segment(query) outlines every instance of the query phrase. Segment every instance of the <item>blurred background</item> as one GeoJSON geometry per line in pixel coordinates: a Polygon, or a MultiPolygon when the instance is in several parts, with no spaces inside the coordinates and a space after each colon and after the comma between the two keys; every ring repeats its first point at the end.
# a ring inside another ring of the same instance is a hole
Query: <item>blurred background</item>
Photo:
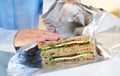
{"type": "Polygon", "coordinates": [[[120,18],[120,0],[80,0],[85,4],[90,5],[98,8],[102,8],[109,12],[113,13],[115,15],[120,18]]]}

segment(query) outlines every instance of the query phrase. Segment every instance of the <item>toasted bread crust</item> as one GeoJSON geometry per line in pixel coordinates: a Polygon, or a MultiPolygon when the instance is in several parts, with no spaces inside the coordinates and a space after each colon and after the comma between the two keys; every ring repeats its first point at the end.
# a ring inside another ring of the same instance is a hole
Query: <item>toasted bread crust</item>
{"type": "Polygon", "coordinates": [[[85,41],[90,40],[90,36],[77,36],[75,37],[66,39],[58,42],[57,44],[64,43],[72,41],[85,41]]]}
{"type": "Polygon", "coordinates": [[[62,43],[62,44],[65,43],[73,41],[84,41],[82,42],[90,40],[90,36],[75,36],[77,37],[70,38],[63,40],[57,41],[56,43],[52,42],[45,44],[40,44],[39,42],[38,47],[39,49],[43,48],[48,47],[49,44],[53,44],[58,45],[62,43]]]}

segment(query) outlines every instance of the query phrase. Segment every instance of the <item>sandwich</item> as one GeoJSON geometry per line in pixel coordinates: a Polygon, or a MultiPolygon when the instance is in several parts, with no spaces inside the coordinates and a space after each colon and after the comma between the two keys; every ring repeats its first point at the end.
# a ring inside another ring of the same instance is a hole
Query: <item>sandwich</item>
{"type": "Polygon", "coordinates": [[[38,44],[39,49],[41,49],[41,51],[40,55],[42,58],[42,63],[43,65],[56,64],[61,63],[66,64],[79,62],[81,64],[92,62],[95,60],[94,48],[94,44],[91,42],[90,37],[91,36],[75,36],[77,37],[70,38],[63,40],[59,41],[56,43],[51,43],[43,45],[38,44]]]}

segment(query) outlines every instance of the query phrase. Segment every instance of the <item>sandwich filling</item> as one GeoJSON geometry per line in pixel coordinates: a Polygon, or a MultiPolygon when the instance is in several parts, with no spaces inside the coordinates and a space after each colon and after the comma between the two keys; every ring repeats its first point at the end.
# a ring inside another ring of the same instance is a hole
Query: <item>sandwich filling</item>
{"type": "Polygon", "coordinates": [[[89,52],[89,53],[78,53],[79,54],[67,55],[67,56],[57,56],[55,57],[55,56],[52,56],[49,58],[49,62],[48,62],[50,64],[50,63],[58,63],[58,62],[69,62],[69,61],[72,61],[72,60],[77,61],[77,60],[84,60],[85,61],[85,60],[93,60],[94,59],[94,56],[92,52],[89,52]],[[88,57],[87,55],[89,55],[88,57]],[[90,57],[90,56],[92,56],[90,57]],[[92,59],[91,58],[92,57],[92,59]]]}
{"type": "Polygon", "coordinates": [[[42,53],[41,51],[41,56],[47,51],[53,49],[57,49],[70,47],[77,45],[89,44],[91,42],[89,41],[72,41],[74,42],[70,42],[56,45],[52,44],[49,44],[48,47],[42,48],[41,47],[42,53]]]}
{"type": "Polygon", "coordinates": [[[61,58],[56,58],[52,60],[49,60],[48,64],[53,63],[57,63],[62,62],[67,63],[65,62],[71,63],[76,61],[80,61],[81,63],[85,61],[93,61],[94,59],[95,58],[93,53],[85,53],[83,54],[78,55],[67,57],[61,57],[63,58],[59,57],[61,58]]]}

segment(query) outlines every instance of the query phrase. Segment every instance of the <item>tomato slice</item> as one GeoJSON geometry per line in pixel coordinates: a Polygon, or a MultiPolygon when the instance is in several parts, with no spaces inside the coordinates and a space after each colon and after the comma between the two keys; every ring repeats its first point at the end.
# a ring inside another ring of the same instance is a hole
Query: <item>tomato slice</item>
{"type": "Polygon", "coordinates": [[[69,44],[69,47],[75,46],[77,43],[73,43],[75,44],[69,44]]]}

